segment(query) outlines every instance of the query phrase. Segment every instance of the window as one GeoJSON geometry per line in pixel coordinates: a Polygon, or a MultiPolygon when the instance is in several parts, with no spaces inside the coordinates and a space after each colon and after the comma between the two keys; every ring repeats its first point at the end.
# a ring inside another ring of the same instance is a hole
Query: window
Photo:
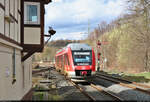
{"type": "Polygon", "coordinates": [[[24,24],[40,24],[40,3],[30,2],[25,2],[24,5],[24,24]]]}
{"type": "Polygon", "coordinates": [[[87,51],[79,52],[80,51],[76,52],[78,51],[73,51],[73,56],[74,64],[77,65],[91,65],[92,63],[92,56],[91,51],[87,51]]]}
{"type": "Polygon", "coordinates": [[[70,65],[69,61],[68,54],[66,54],[66,59],[67,65],[70,65]]]}
{"type": "Polygon", "coordinates": [[[67,58],[68,65],[70,65],[68,55],[66,56],[67,58]]]}
{"type": "Polygon", "coordinates": [[[67,56],[67,54],[65,54],[65,60],[64,58],[65,64],[66,65],[68,65],[67,56]]]}
{"type": "Polygon", "coordinates": [[[33,22],[37,22],[38,21],[37,18],[37,6],[35,5],[27,5],[27,21],[33,22]]]}

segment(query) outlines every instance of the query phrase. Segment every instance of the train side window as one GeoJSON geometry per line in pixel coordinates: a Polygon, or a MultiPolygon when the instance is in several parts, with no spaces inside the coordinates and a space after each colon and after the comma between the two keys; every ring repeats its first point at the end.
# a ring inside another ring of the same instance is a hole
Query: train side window
{"type": "Polygon", "coordinates": [[[65,64],[68,65],[67,54],[65,54],[65,64]]]}
{"type": "Polygon", "coordinates": [[[59,59],[60,67],[61,65],[61,57],[60,55],[59,59]]]}
{"type": "Polygon", "coordinates": [[[68,56],[67,54],[67,59],[68,65],[70,65],[68,56]]]}
{"type": "Polygon", "coordinates": [[[67,65],[66,58],[66,53],[64,56],[64,64],[67,65]]]}
{"type": "Polygon", "coordinates": [[[57,58],[57,67],[59,63],[58,55],[57,58]]]}
{"type": "Polygon", "coordinates": [[[63,65],[63,57],[61,55],[61,68],[63,65]]]}
{"type": "Polygon", "coordinates": [[[60,66],[60,56],[58,56],[58,66],[60,66]]]}
{"type": "Polygon", "coordinates": [[[63,56],[64,58],[63,54],[61,57],[62,67],[64,67],[64,60],[63,56]]]}
{"type": "Polygon", "coordinates": [[[57,57],[55,57],[55,63],[57,66],[57,57]]]}
{"type": "Polygon", "coordinates": [[[59,66],[61,66],[61,56],[59,56],[59,66]]]}

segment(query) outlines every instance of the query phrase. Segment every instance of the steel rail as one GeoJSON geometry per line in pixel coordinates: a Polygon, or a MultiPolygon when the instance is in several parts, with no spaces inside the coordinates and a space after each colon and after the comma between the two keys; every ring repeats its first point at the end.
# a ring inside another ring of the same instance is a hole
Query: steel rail
{"type": "Polygon", "coordinates": [[[128,83],[130,83],[137,86],[145,88],[150,88],[150,86],[138,83],[134,82],[124,79],[112,76],[100,73],[96,73],[99,75],[104,76],[115,79],[122,81],[124,81],[128,83]]]}
{"type": "MultiPolygon", "coordinates": [[[[84,92],[84,88],[83,90],[79,85],[75,84],[72,80],[65,75],[64,79],[65,77],[65,79],[70,81],[76,88],[80,90],[80,92],[90,99],[92,101],[96,101],[96,99],[88,94],[85,90],[84,92]]],[[[60,71],[59,73],[62,75],[62,73],[60,71]]]]}
{"type": "Polygon", "coordinates": [[[97,85],[91,84],[91,88],[92,87],[96,89],[100,92],[104,92],[103,93],[110,96],[119,101],[123,101],[125,100],[109,92],[102,89],[102,88],[95,86],[97,85]]]}
{"type": "Polygon", "coordinates": [[[130,84],[131,85],[123,83],[119,81],[112,79],[109,78],[105,76],[97,76],[96,74],[96,78],[97,77],[110,81],[118,84],[125,87],[132,88],[132,89],[140,91],[150,95],[150,91],[148,91],[144,89],[139,88],[130,84]]]}
{"type": "Polygon", "coordinates": [[[93,96],[91,96],[78,85],[73,82],[74,81],[69,80],[75,87],[79,89],[81,93],[82,93],[91,100],[93,101],[97,101],[96,100],[93,96]]]}
{"type": "MultiPolygon", "coordinates": [[[[94,88],[100,92],[104,92],[103,93],[112,97],[118,101],[123,101],[125,100],[117,96],[112,94],[112,93],[106,91],[99,87],[98,87],[92,83],[91,82],[87,82],[91,85],[90,86],[94,88]]],[[[92,96],[91,96],[78,85],[74,83],[74,82],[69,79],[68,80],[77,88],[86,96],[91,100],[96,101],[96,99],[92,96]]]]}

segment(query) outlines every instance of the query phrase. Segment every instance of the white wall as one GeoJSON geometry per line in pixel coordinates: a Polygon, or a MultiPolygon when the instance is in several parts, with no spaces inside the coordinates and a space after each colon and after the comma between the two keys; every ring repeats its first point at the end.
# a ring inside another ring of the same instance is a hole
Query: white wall
{"type": "Polygon", "coordinates": [[[32,58],[31,57],[23,63],[21,63],[21,50],[17,49],[16,50],[16,81],[13,85],[12,83],[13,79],[12,74],[13,76],[13,69],[12,64],[13,58],[12,60],[13,50],[14,48],[11,47],[0,43],[0,58],[2,58],[0,62],[0,91],[0,100],[18,100],[22,99],[23,96],[31,89],[32,85],[32,60],[31,62],[32,58]],[[23,67],[24,65],[24,69],[23,67]],[[24,75],[23,73],[24,71],[24,75]]]}
{"type": "Polygon", "coordinates": [[[0,10],[0,33],[7,37],[12,39],[15,40],[15,41],[20,43],[20,15],[18,11],[19,9],[20,11],[20,0],[0,0],[0,2],[5,8],[5,9],[4,11],[1,7],[0,10]],[[3,18],[7,16],[7,17],[11,17],[10,14],[16,19],[13,23],[10,22],[5,19],[3,18]]]}
{"type": "Polygon", "coordinates": [[[37,28],[25,27],[24,30],[24,44],[40,44],[41,32],[40,26],[39,28],[37,28]]]}
{"type": "MultiPolygon", "coordinates": [[[[25,62],[21,62],[21,55],[22,47],[19,46],[1,38],[0,39],[0,100],[18,100],[22,99],[25,94],[32,88],[32,57],[28,58],[25,62]],[[12,56],[14,52],[14,48],[16,52],[15,57],[16,55],[16,67],[15,65],[16,72],[15,70],[16,76],[16,81],[13,85],[12,83],[13,79],[13,60],[12,56]]],[[[1,33],[5,36],[14,40],[18,42],[20,42],[20,15],[18,12],[19,9],[20,11],[20,1],[22,0],[0,0],[0,3],[5,6],[5,12],[1,7],[0,10],[0,33],[1,33]],[[10,13],[11,13],[14,18],[19,22],[17,24],[16,20],[14,23],[11,23],[5,20],[4,17],[5,16],[9,16],[10,13]],[[10,12],[9,12],[9,8],[10,10],[10,12]],[[9,7],[10,4],[10,8],[9,7]]]]}

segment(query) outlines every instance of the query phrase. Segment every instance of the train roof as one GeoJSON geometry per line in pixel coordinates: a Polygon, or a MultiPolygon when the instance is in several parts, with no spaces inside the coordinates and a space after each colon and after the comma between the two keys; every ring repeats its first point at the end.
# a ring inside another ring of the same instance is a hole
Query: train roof
{"type": "Polygon", "coordinates": [[[72,49],[70,50],[92,50],[92,49],[88,44],[82,43],[71,43],[69,44],[65,47],[56,52],[57,53],[58,53],[69,47],[70,48],[72,49]]]}
{"type": "Polygon", "coordinates": [[[82,50],[80,49],[85,50],[92,50],[92,49],[88,44],[80,43],[71,43],[66,46],[71,48],[71,50],[82,50]]]}

